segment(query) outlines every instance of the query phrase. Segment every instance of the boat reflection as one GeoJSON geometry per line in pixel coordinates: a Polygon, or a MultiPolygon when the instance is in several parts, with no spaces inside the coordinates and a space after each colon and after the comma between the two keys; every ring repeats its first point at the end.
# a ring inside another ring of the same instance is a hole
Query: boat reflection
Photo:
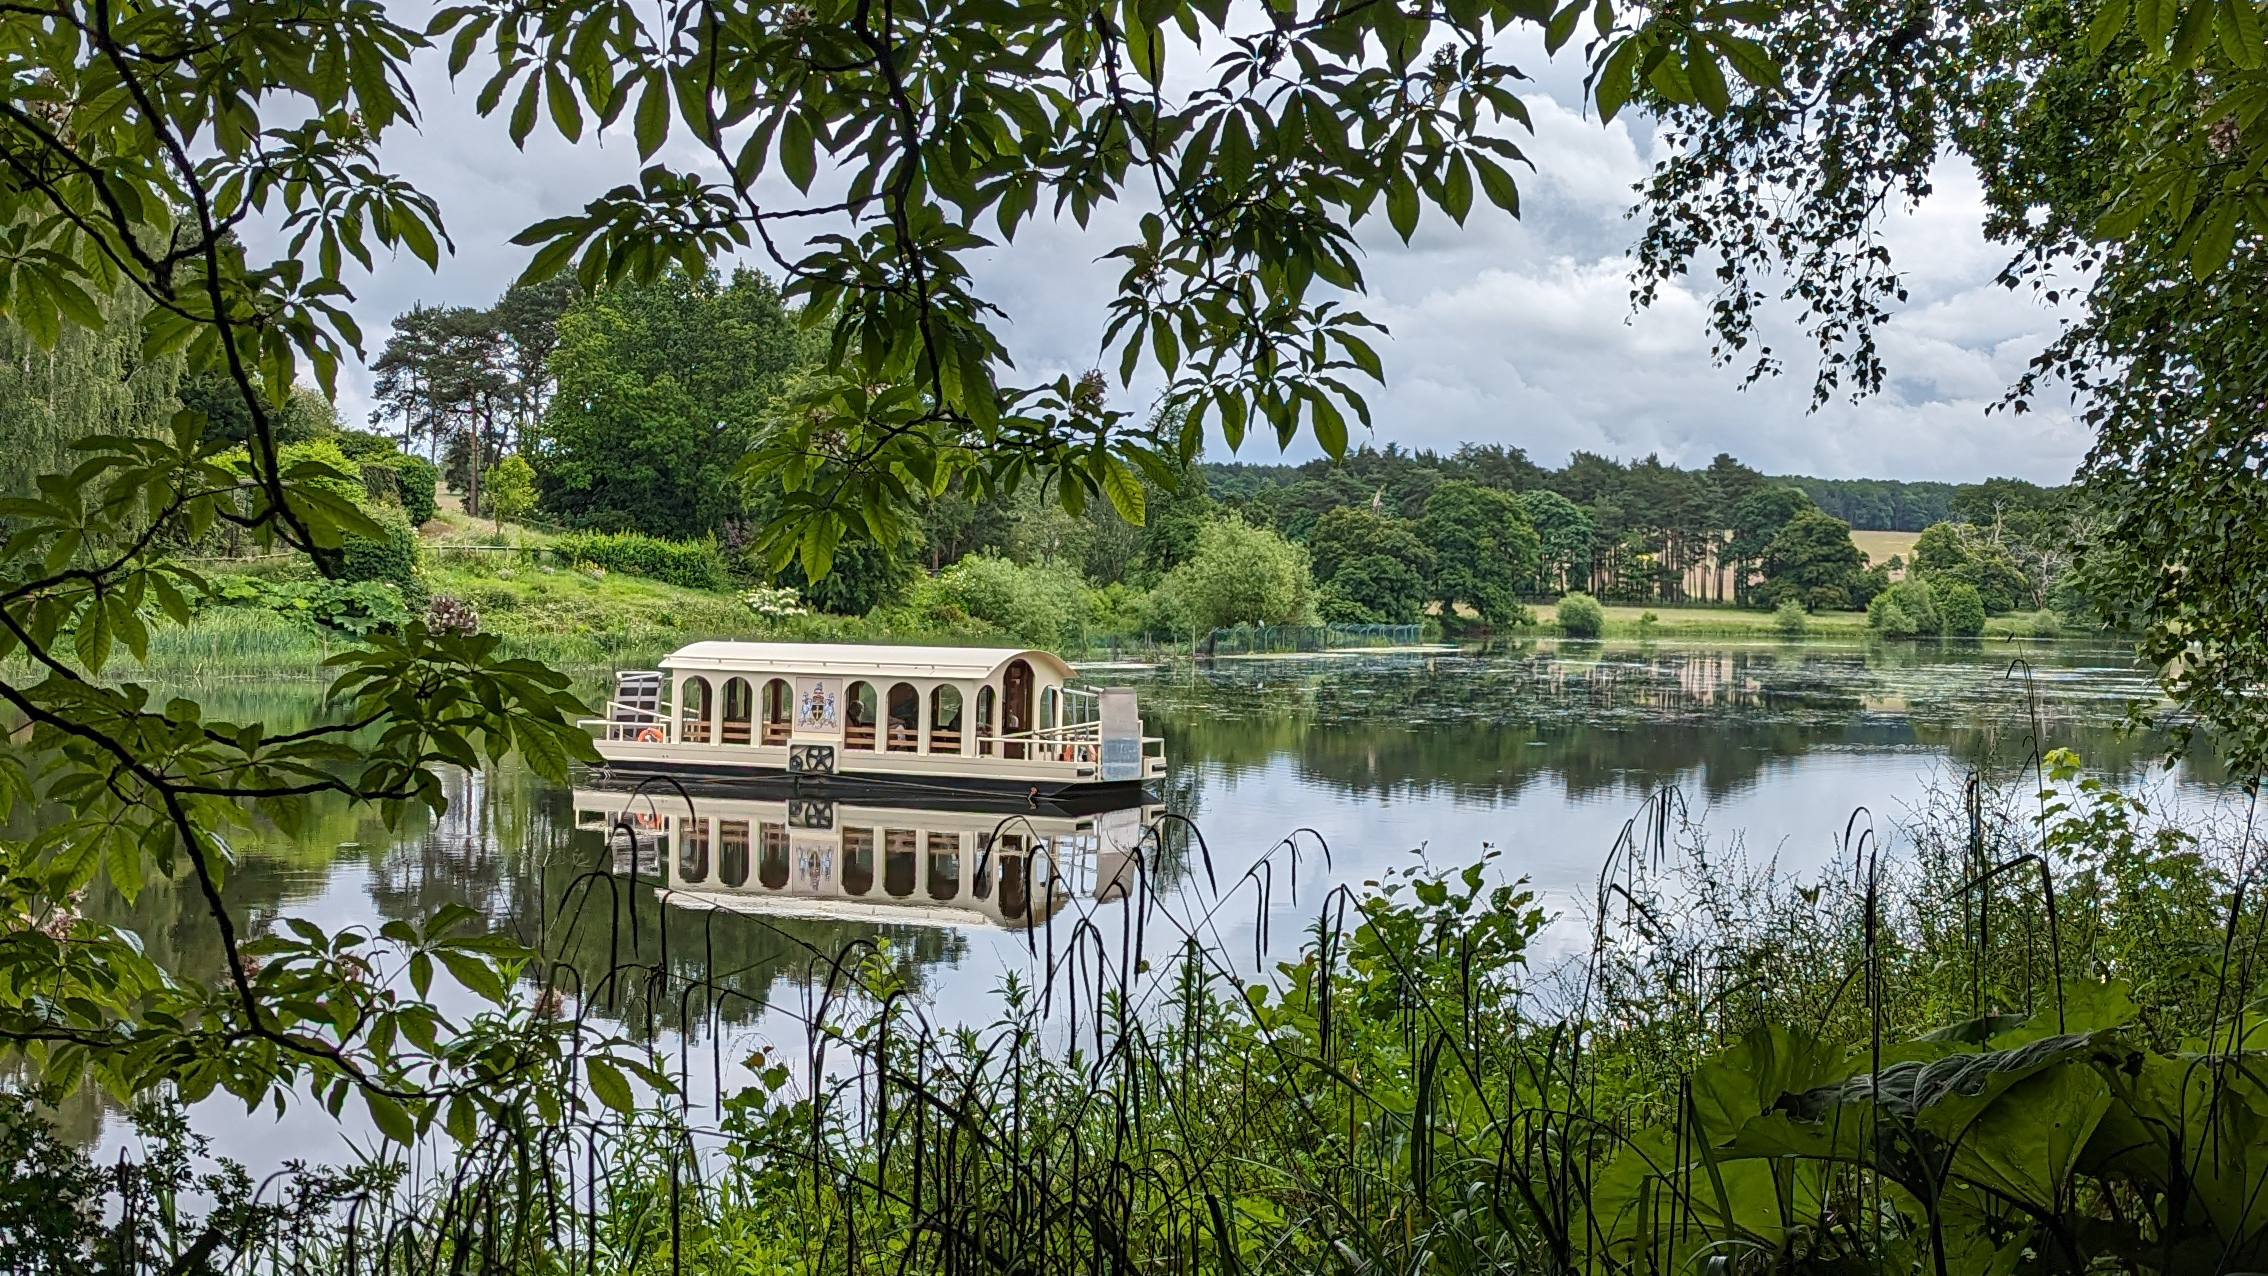
{"type": "Polygon", "coordinates": [[[842,802],[806,796],[580,788],[573,792],[576,825],[608,837],[616,874],[652,879],[662,902],[679,907],[798,918],[955,927],[1022,929],[1044,923],[1076,899],[1110,903],[1134,889],[1139,848],[1163,806],[1153,804],[1079,813],[1048,809],[953,809],[842,802]]]}

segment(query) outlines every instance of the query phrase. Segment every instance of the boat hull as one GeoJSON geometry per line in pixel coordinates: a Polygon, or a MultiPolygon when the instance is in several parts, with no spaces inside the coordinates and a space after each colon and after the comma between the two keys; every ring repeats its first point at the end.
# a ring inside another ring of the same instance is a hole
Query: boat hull
{"type": "Polygon", "coordinates": [[[840,801],[878,800],[902,803],[917,800],[923,807],[980,811],[1039,805],[1068,814],[1084,814],[1141,804],[1150,794],[1146,780],[1100,782],[1020,777],[912,775],[857,772],[816,775],[747,764],[628,761],[611,761],[588,769],[588,778],[601,787],[668,790],[674,780],[699,793],[764,800],[795,796],[840,801]]]}

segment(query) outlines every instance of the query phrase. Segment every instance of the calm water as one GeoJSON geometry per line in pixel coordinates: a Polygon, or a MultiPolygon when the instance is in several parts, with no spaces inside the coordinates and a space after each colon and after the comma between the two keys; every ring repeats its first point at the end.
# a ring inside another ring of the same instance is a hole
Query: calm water
{"type": "MultiPolygon", "coordinates": [[[[1438,863],[1464,863],[1492,846],[1505,873],[1529,878],[1553,909],[1571,915],[1594,888],[1602,857],[1648,795],[1673,786],[1720,843],[1797,872],[1820,865],[1855,812],[1887,837],[1910,805],[1979,765],[2010,776],[2036,748],[2068,746],[2129,781],[2162,783],[2210,802],[2219,776],[2189,766],[2155,776],[2161,742],[2118,729],[2127,704],[2152,689],[2116,645],[1976,645],[1921,652],[1905,646],[1627,646],[1541,643],[1495,650],[1220,661],[1208,667],[1092,669],[1090,682],[1137,686],[1150,729],[1165,736],[1173,770],[1159,804],[1202,832],[1201,847],[1175,820],[1141,916],[1152,951],[1184,928],[1204,934],[1249,967],[1292,949],[1328,887],[1373,879],[1421,854],[1438,863]]],[[[938,1021],[982,1022],[994,1011],[1001,979],[1064,961],[1085,918],[1093,953],[1127,952],[1128,903],[1098,898],[1094,864],[1073,875],[1054,922],[1037,932],[872,922],[857,904],[830,919],[786,918],[663,906],[650,887],[590,873],[626,864],[576,813],[592,800],[512,768],[451,778],[452,810],[396,830],[336,808],[296,841],[270,835],[245,846],[227,889],[256,926],[288,913],[336,927],[423,916],[454,900],[531,942],[547,934],[594,988],[610,969],[657,969],[729,988],[726,1043],[678,1033],[676,993],[648,1001],[648,980],[623,978],[600,1009],[680,1057],[694,1091],[711,1089],[702,1057],[728,1061],[769,1036],[788,1046],[816,967],[854,941],[883,937],[929,996],[938,1021]]],[[[219,968],[213,934],[189,894],[157,887],[129,910],[115,900],[100,906],[185,972],[219,968]]],[[[293,1113],[280,1124],[217,1106],[202,1115],[224,1151],[259,1165],[337,1147],[324,1120],[293,1113]]],[[[298,723],[320,711],[314,686],[201,688],[209,716],[298,723]]],[[[73,1116],[89,1138],[101,1117],[90,1107],[73,1116]]]]}

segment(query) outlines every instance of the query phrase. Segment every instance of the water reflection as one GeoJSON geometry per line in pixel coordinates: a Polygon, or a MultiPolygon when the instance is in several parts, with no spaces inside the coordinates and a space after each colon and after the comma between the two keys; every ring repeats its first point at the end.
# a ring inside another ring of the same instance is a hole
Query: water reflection
{"type": "Polygon", "coordinates": [[[840,802],[820,797],[616,788],[578,788],[572,792],[575,829],[605,839],[611,871],[636,891],[643,879],[671,909],[717,911],[754,917],[831,921],[870,925],[1025,929],[1046,924],[1074,900],[1117,901],[1132,889],[1148,833],[1162,807],[1143,804],[1079,815],[1024,805],[954,809],[840,802]]]}

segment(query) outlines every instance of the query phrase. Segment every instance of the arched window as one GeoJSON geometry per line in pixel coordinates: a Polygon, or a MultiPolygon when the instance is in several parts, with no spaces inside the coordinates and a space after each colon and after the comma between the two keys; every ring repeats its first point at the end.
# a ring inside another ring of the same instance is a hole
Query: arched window
{"type": "Polygon", "coordinates": [[[751,742],[751,727],[754,709],[752,688],[746,678],[732,677],[724,684],[721,742],[725,744],[747,744],[751,742]]]}
{"type": "Polygon", "coordinates": [[[927,751],[931,753],[958,754],[962,751],[962,696],[958,688],[950,685],[940,685],[931,692],[930,717],[927,751]]]}
{"type": "Polygon", "coordinates": [[[750,866],[750,828],[747,820],[720,820],[718,824],[719,883],[729,888],[738,888],[746,885],[750,866]]]}
{"type": "Polygon", "coordinates": [[[977,696],[975,729],[978,740],[978,752],[980,756],[992,756],[995,751],[995,718],[996,692],[991,686],[985,686],[980,689],[977,696]]]}
{"type": "Polygon", "coordinates": [[[1039,726],[1042,730],[1051,729],[1058,726],[1058,716],[1059,694],[1057,688],[1051,686],[1044,689],[1041,694],[1039,726]]]}
{"type": "Polygon", "coordinates": [[[972,895],[979,901],[989,898],[991,891],[991,879],[997,856],[993,840],[985,834],[978,834],[978,848],[972,872],[972,895]]]}
{"type": "Polygon", "coordinates": [[[884,834],[884,890],[893,898],[907,898],[914,892],[917,868],[918,834],[911,830],[886,830],[884,834]]]}
{"type": "Polygon", "coordinates": [[[1027,662],[1019,658],[1010,662],[1003,673],[1002,712],[1002,735],[1009,738],[1003,749],[1003,757],[1020,760],[1027,756],[1027,745],[1016,737],[1027,736],[1032,728],[1033,674],[1027,662]]]}
{"type": "Polygon", "coordinates": [[[957,898],[960,892],[960,862],[961,834],[930,832],[927,837],[928,864],[927,883],[928,894],[935,900],[948,901],[957,898]]]}
{"type": "Polygon", "coordinates": [[[844,696],[846,720],[844,747],[848,750],[872,750],[876,747],[877,699],[873,686],[865,682],[854,682],[849,685],[844,696]]]}
{"type": "Polygon", "coordinates": [[[760,838],[760,853],[758,867],[758,881],[765,889],[776,890],[784,888],[788,882],[790,867],[789,863],[790,841],[787,828],[783,824],[764,823],[759,826],[760,838]]]}
{"type": "Polygon", "coordinates": [[[842,837],[842,885],[847,893],[856,896],[864,896],[872,889],[875,870],[874,832],[872,828],[853,828],[845,827],[842,837]]]}
{"type": "Polygon", "coordinates": [[[887,752],[917,752],[919,747],[919,693],[911,684],[902,682],[891,686],[888,695],[887,752]]]}
{"type": "Polygon", "coordinates": [[[765,684],[762,697],[763,717],[763,729],[761,743],[768,746],[786,745],[792,730],[793,693],[789,683],[783,679],[772,679],[765,684]]]}
{"type": "Polygon", "coordinates": [[[1030,924],[1029,860],[1022,852],[1021,839],[1004,837],[997,865],[998,901],[1001,919],[1009,925],[1030,924]]]}
{"type": "Polygon", "coordinates": [[[712,687],[706,678],[696,676],[683,680],[678,689],[679,719],[678,741],[692,743],[709,743],[712,737],[711,728],[712,687]]]}
{"type": "Polygon", "coordinates": [[[705,881],[708,873],[710,829],[707,818],[694,818],[684,821],[678,863],[678,879],[681,884],[697,884],[705,881]]]}

